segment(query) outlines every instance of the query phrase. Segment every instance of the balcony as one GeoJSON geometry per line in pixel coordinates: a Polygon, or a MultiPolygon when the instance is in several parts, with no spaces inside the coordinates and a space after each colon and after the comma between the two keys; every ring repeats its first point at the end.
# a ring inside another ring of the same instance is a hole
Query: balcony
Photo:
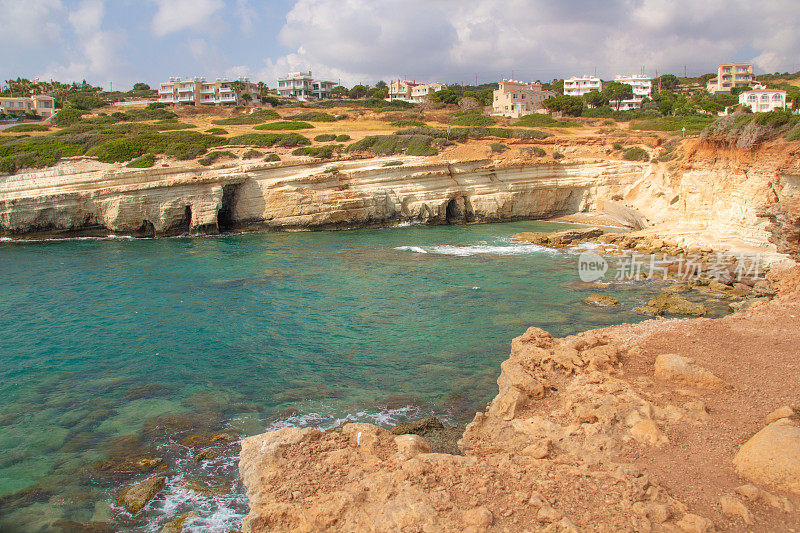
{"type": "Polygon", "coordinates": [[[165,88],[160,88],[158,92],[159,95],[164,94],[172,94],[173,92],[173,88],[171,87],[167,87],[165,88]]]}
{"type": "Polygon", "coordinates": [[[180,102],[192,102],[195,100],[193,94],[189,94],[187,95],[179,95],[177,101],[180,102]]]}

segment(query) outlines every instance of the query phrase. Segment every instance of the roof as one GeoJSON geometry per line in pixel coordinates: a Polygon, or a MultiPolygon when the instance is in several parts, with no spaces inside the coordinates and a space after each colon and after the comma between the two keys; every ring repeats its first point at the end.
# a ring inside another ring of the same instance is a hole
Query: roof
{"type": "Polygon", "coordinates": [[[744,91],[740,94],[759,93],[767,92],[770,93],[782,93],[786,94],[788,92],[787,91],[779,89],[753,89],[748,91],[744,91]]]}

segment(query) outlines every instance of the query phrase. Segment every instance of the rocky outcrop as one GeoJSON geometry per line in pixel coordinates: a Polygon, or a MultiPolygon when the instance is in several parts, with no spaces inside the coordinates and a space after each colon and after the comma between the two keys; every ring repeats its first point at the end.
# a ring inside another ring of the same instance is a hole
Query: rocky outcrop
{"type": "Polygon", "coordinates": [[[9,235],[33,233],[95,231],[146,236],[261,228],[316,228],[386,224],[405,222],[446,223],[544,218],[593,208],[598,195],[606,195],[641,177],[643,164],[615,161],[562,164],[495,164],[490,161],[442,162],[408,159],[403,166],[383,167],[384,159],[296,165],[253,163],[215,168],[168,168],[135,170],[76,170],[67,163],[51,169],[27,172],[0,178],[0,232],[9,235]]]}
{"type": "Polygon", "coordinates": [[[767,218],[771,222],[767,228],[770,233],[770,241],[776,244],[778,252],[787,254],[791,256],[796,260],[800,261],[800,198],[783,201],[776,204],[763,211],[760,215],[767,218]]]}

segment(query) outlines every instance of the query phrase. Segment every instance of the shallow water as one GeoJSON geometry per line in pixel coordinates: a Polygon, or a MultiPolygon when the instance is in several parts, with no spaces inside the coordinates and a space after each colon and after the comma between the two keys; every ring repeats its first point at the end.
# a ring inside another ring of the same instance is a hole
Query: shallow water
{"type": "Polygon", "coordinates": [[[3,319],[0,352],[0,481],[0,498],[0,529],[45,530],[54,520],[114,521],[123,528],[156,531],[169,519],[193,509],[199,512],[187,522],[198,531],[238,530],[246,505],[236,471],[235,446],[225,448],[218,459],[199,464],[192,459],[196,450],[185,444],[190,435],[233,429],[245,435],[290,425],[328,427],[346,418],[388,424],[433,413],[455,424],[467,421],[495,395],[499,365],[508,355],[511,339],[534,325],[559,335],[645,318],[632,311],[658,291],[658,285],[645,283],[617,285],[607,291],[621,300],[621,309],[595,308],[579,303],[589,292],[578,288],[577,255],[508,241],[513,232],[562,230],[564,226],[540,221],[500,224],[261,234],[153,240],[86,240],[0,245],[0,309],[3,319]],[[126,515],[112,502],[121,485],[148,475],[111,476],[86,468],[115,453],[163,457],[168,486],[137,518],[126,515]],[[185,482],[197,480],[225,485],[225,490],[198,490],[185,482]],[[189,427],[177,428],[175,420],[186,420],[189,427]],[[155,418],[167,414],[181,414],[176,419],[155,418]]]}

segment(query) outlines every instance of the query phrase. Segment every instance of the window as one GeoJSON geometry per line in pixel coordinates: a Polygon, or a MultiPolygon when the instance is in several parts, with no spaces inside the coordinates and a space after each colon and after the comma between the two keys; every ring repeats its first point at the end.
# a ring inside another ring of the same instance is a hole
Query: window
{"type": "Polygon", "coordinates": [[[768,102],[769,100],[769,96],[766,94],[762,94],[761,99],[762,102],[768,102]]]}
{"type": "Polygon", "coordinates": [[[757,100],[757,96],[752,94],[748,96],[748,101],[752,102],[756,102],[757,100]]]}
{"type": "Polygon", "coordinates": [[[772,96],[773,101],[780,102],[782,101],[782,95],[778,93],[777,93],[772,96]]]}

